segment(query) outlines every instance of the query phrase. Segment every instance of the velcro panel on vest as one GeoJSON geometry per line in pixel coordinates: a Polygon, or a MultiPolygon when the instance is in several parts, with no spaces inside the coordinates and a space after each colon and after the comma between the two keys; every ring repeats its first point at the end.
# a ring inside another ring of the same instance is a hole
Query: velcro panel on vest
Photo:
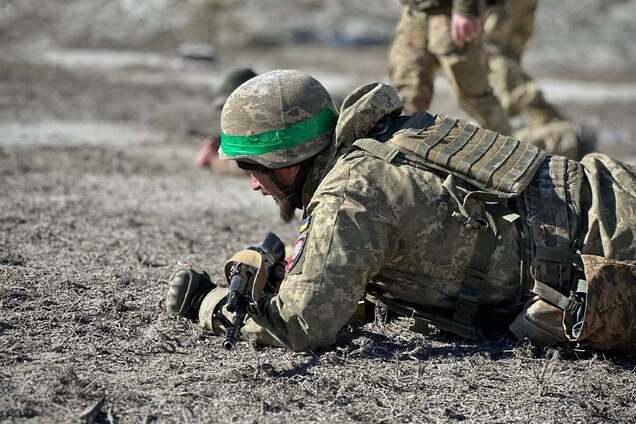
{"type": "Polygon", "coordinates": [[[504,198],[518,196],[530,182],[547,154],[537,147],[508,136],[499,135],[491,131],[478,128],[471,124],[453,119],[437,116],[434,124],[420,131],[407,130],[399,131],[387,142],[400,149],[407,159],[446,173],[450,173],[462,180],[485,191],[493,192],[504,198]]]}
{"type": "Polygon", "coordinates": [[[415,135],[420,134],[430,126],[434,124],[437,116],[431,114],[427,112],[417,112],[410,116],[401,126],[401,131],[407,133],[411,135],[415,135]]]}
{"type": "Polygon", "coordinates": [[[463,128],[458,136],[450,143],[446,147],[439,151],[433,160],[436,163],[438,163],[444,166],[447,164],[449,159],[463,148],[474,135],[478,129],[475,125],[467,124],[463,128]]]}

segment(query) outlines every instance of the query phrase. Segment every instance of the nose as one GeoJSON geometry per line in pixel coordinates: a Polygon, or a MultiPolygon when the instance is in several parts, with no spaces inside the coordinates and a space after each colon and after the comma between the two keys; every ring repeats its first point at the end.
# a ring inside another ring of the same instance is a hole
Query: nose
{"type": "Polygon", "coordinates": [[[253,191],[258,191],[262,189],[262,187],[259,181],[251,174],[250,175],[250,184],[253,191]]]}

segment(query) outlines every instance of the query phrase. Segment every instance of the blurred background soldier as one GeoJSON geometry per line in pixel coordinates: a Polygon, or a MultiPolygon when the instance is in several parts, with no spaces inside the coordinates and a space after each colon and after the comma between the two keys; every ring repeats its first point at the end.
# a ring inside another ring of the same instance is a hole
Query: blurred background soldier
{"type": "Polygon", "coordinates": [[[442,68],[456,94],[460,107],[483,127],[508,135],[511,131],[507,118],[499,101],[494,95],[488,79],[488,67],[485,54],[479,36],[481,28],[479,0],[402,0],[403,8],[389,57],[391,80],[405,102],[405,113],[411,113],[428,109],[431,103],[434,89],[433,82],[434,72],[438,66],[442,68]]]}
{"type": "Polygon", "coordinates": [[[537,82],[522,69],[521,60],[529,40],[532,36],[538,0],[488,0],[485,14],[483,39],[490,69],[489,77],[502,106],[509,117],[518,116],[523,117],[525,126],[513,134],[518,138],[535,145],[554,154],[562,155],[575,160],[580,160],[584,155],[593,151],[596,144],[596,130],[569,122],[557,108],[546,100],[537,82]]]}
{"type": "MultiPolygon", "coordinates": [[[[210,169],[220,173],[242,173],[235,164],[229,161],[220,161],[218,153],[220,142],[220,133],[211,138],[206,138],[196,157],[195,162],[197,166],[210,169]]],[[[236,68],[227,73],[215,91],[215,99],[213,103],[215,114],[219,116],[227,98],[238,86],[257,75],[251,68],[236,68]]]]}
{"type": "Polygon", "coordinates": [[[522,116],[525,124],[513,135],[552,153],[578,160],[596,148],[596,133],[592,129],[571,123],[553,105],[546,101],[538,85],[521,67],[522,55],[533,31],[537,0],[488,0],[486,11],[480,11],[480,2],[476,0],[402,0],[404,5],[389,58],[391,79],[405,102],[405,112],[410,113],[429,109],[434,93],[434,71],[441,66],[451,83],[462,109],[482,126],[504,134],[512,133],[507,116],[522,116]],[[483,43],[480,38],[482,14],[485,16],[483,43]],[[496,88],[494,96],[490,83],[496,88]]]}
{"type": "Polygon", "coordinates": [[[537,0],[489,0],[484,22],[484,34],[483,38],[488,57],[488,61],[490,69],[490,79],[505,111],[510,117],[521,115],[525,117],[530,125],[539,125],[566,119],[552,104],[546,101],[537,83],[522,69],[521,64],[522,57],[533,31],[535,16],[537,5],[537,0]]]}

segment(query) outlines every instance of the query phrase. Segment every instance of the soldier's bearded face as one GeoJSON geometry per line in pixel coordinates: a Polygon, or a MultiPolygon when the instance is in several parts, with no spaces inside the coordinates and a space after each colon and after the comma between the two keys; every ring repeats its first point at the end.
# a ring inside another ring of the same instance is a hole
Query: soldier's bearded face
{"type": "Polygon", "coordinates": [[[271,196],[277,204],[279,208],[279,214],[284,223],[289,223],[294,217],[296,208],[289,202],[284,194],[273,182],[267,174],[258,172],[250,172],[250,184],[253,191],[260,191],[263,196],[271,196]]]}

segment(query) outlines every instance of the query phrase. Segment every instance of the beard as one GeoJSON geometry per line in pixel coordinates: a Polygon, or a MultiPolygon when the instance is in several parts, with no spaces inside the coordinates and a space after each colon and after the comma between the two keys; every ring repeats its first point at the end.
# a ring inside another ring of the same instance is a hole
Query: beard
{"type": "Polygon", "coordinates": [[[279,215],[281,219],[284,223],[288,223],[294,220],[296,207],[290,202],[286,199],[278,201],[279,215]]]}

